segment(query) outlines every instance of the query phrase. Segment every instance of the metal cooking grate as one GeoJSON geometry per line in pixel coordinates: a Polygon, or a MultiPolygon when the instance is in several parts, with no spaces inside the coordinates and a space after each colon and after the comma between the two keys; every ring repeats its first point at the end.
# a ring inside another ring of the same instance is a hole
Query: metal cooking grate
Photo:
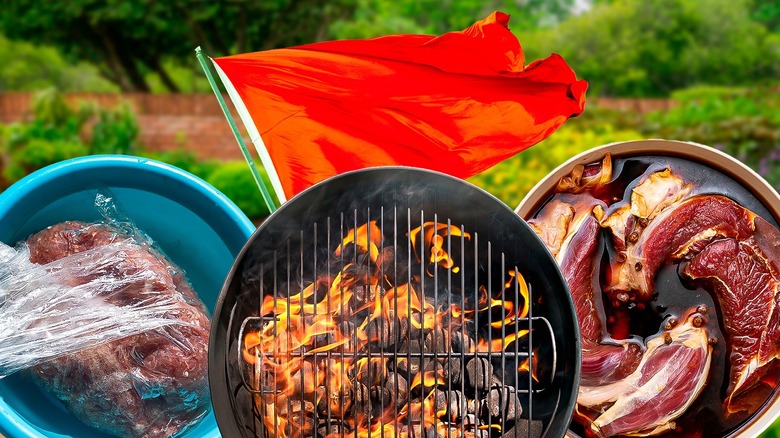
{"type": "Polygon", "coordinates": [[[292,232],[284,247],[261,261],[260,276],[272,273],[273,279],[259,278],[259,296],[270,304],[271,312],[242,319],[236,362],[241,368],[242,388],[253,395],[253,421],[244,422],[248,433],[257,437],[427,437],[472,437],[476,438],[541,436],[558,411],[557,404],[545,421],[534,418],[534,396],[554,385],[558,357],[553,328],[547,317],[534,315],[536,308],[545,305],[516,266],[507,266],[504,252],[494,250],[494,243],[460,225],[425,212],[395,207],[390,211],[355,210],[314,224],[312,230],[292,232]],[[311,325],[338,319],[352,319],[341,345],[321,333],[304,346],[295,345],[291,334],[317,332],[311,325]],[[362,341],[359,323],[381,319],[361,318],[372,311],[375,315],[393,315],[379,324],[369,341],[362,341]],[[348,380],[337,395],[332,393],[333,364],[346,364],[348,380]],[[248,343],[247,336],[265,331],[278,342],[268,349],[248,343]],[[339,286],[338,300],[331,301],[332,280],[345,271],[352,275],[355,283],[339,286]],[[399,290],[404,284],[419,288],[419,303],[408,297],[399,304],[399,290]],[[428,327],[428,305],[432,305],[437,322],[428,327]],[[372,242],[377,239],[376,253],[382,262],[372,262],[372,242]],[[412,386],[416,376],[422,373],[420,386],[412,386]],[[370,224],[374,222],[383,235],[371,236],[377,231],[370,224]],[[378,277],[383,287],[371,287],[378,277]],[[307,297],[302,293],[308,287],[314,290],[307,297]],[[384,299],[390,289],[394,291],[392,299],[384,299]],[[250,351],[256,356],[252,361],[245,357],[250,351]],[[386,254],[393,254],[391,265],[387,263],[386,254]],[[396,375],[391,383],[386,377],[391,372],[396,375]],[[297,375],[289,371],[300,365],[297,375]],[[279,364],[296,364],[287,369],[279,364]],[[363,386],[363,381],[380,383],[363,386]],[[365,236],[359,231],[365,223],[365,236]],[[288,327],[278,328],[284,320],[288,327]],[[351,297],[343,289],[352,289],[351,297]]]}

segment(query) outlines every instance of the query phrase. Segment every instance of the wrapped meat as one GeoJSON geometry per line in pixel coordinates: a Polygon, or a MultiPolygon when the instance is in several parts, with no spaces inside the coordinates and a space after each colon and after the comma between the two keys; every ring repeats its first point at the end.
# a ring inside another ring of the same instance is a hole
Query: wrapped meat
{"type": "Polygon", "coordinates": [[[162,317],[170,319],[171,323],[152,330],[97,345],[74,353],[62,355],[31,368],[33,380],[61,400],[75,416],[87,424],[104,432],[123,437],[170,437],[190,425],[206,413],[209,396],[207,382],[207,354],[209,323],[206,310],[180,272],[163,256],[146,244],[108,225],[65,222],[46,229],[30,237],[27,242],[31,262],[39,264],[47,264],[81,253],[86,254],[102,248],[118,248],[110,263],[99,264],[92,269],[78,270],[66,280],[73,288],[99,279],[114,278],[119,280],[98,291],[107,305],[135,307],[164,296],[171,303],[162,317]],[[122,278],[138,279],[129,282],[122,278]]]}

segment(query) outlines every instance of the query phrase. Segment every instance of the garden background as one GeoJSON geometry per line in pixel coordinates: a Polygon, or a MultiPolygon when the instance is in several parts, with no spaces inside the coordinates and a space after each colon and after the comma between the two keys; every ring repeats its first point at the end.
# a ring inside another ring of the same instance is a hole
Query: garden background
{"type": "MultiPolygon", "coordinates": [[[[225,1],[75,0],[56,2],[10,0],[0,10],[0,191],[37,168],[65,159],[87,154],[114,153],[142,155],[171,163],[204,178],[228,196],[257,223],[267,214],[259,193],[192,51],[198,45],[211,57],[334,39],[371,37],[394,33],[438,34],[464,28],[496,9],[511,14],[510,28],[518,36],[529,62],[559,52],[579,75],[590,83],[585,114],[569,121],[549,139],[470,179],[514,208],[532,186],[557,165],[577,153],[609,142],[645,138],[667,138],[703,143],[729,153],[757,171],[776,188],[780,189],[780,2],[756,0],[302,0],[225,1]]],[[[780,437],[780,422],[764,436],[780,437]]]]}

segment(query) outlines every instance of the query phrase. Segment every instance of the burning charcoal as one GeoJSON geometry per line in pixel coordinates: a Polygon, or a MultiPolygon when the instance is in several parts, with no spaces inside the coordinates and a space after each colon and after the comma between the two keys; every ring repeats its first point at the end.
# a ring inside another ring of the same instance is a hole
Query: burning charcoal
{"type": "Polygon", "coordinates": [[[354,288],[354,295],[357,301],[362,304],[368,301],[373,301],[376,299],[377,293],[382,294],[382,290],[380,286],[376,285],[370,285],[368,288],[363,285],[359,285],[354,288]],[[366,296],[366,291],[368,291],[368,296],[366,296]]]}
{"type": "Polygon", "coordinates": [[[386,387],[379,386],[375,386],[370,389],[370,396],[374,410],[375,415],[381,415],[381,412],[391,406],[392,400],[391,391],[386,387]]]}
{"type": "Polygon", "coordinates": [[[404,339],[406,333],[406,329],[398,319],[394,316],[386,317],[382,316],[372,320],[367,324],[366,331],[369,340],[384,349],[388,349],[396,343],[404,339]]]}
{"type": "Polygon", "coordinates": [[[444,366],[445,373],[445,377],[451,385],[456,385],[460,384],[463,377],[462,363],[460,358],[451,357],[445,362],[444,366]]]}
{"type": "Polygon", "coordinates": [[[446,391],[436,390],[435,399],[435,406],[436,412],[445,412],[444,417],[448,419],[454,419],[463,416],[467,414],[467,400],[460,391],[456,390],[446,391]]]}
{"type": "Polygon", "coordinates": [[[341,333],[341,337],[348,339],[350,341],[345,344],[338,350],[347,352],[352,351],[352,346],[355,335],[355,325],[350,321],[345,320],[338,324],[337,326],[341,333]]]}
{"type": "Polygon", "coordinates": [[[299,345],[299,343],[292,334],[291,336],[288,330],[279,330],[274,336],[274,340],[273,347],[270,351],[271,355],[283,355],[289,352],[295,353],[301,351],[300,347],[294,348],[293,349],[293,345],[299,345]]]}
{"type": "Polygon", "coordinates": [[[479,429],[478,427],[484,424],[474,415],[470,414],[463,418],[463,426],[465,430],[464,438],[489,438],[489,431],[485,429],[479,429]]]}
{"type": "Polygon", "coordinates": [[[538,438],[542,436],[543,428],[544,426],[541,420],[530,420],[530,429],[528,420],[518,420],[513,427],[509,428],[506,432],[502,434],[502,438],[538,438]]]}
{"type": "Polygon", "coordinates": [[[522,413],[522,407],[515,388],[508,386],[492,388],[487,395],[486,403],[490,416],[496,418],[503,418],[507,420],[513,420],[519,417],[522,413]]]}
{"type": "Polygon", "coordinates": [[[357,390],[355,396],[355,403],[357,407],[359,413],[367,416],[370,415],[372,403],[370,395],[370,391],[368,387],[361,383],[357,383],[357,390]]]}
{"type": "Polygon", "coordinates": [[[423,350],[419,340],[415,339],[411,339],[401,344],[398,352],[401,359],[397,363],[397,370],[402,373],[406,374],[408,376],[413,376],[419,372],[420,372],[422,359],[421,354],[423,350]],[[410,353],[410,358],[407,359],[407,352],[410,353]]]}
{"type": "Polygon", "coordinates": [[[425,348],[427,352],[445,353],[452,347],[447,332],[442,328],[437,328],[427,334],[425,340],[425,348]]]}
{"type": "Polygon", "coordinates": [[[382,377],[386,370],[385,363],[390,359],[385,357],[384,361],[379,358],[381,357],[372,357],[370,361],[358,362],[359,366],[355,369],[358,371],[357,380],[368,387],[381,384],[382,377]]]}
{"type": "Polygon", "coordinates": [[[311,401],[299,399],[288,399],[285,401],[277,400],[276,407],[279,416],[291,418],[295,415],[304,416],[313,415],[314,409],[314,405],[311,401]]]}
{"type": "Polygon", "coordinates": [[[492,381],[493,367],[487,358],[481,357],[475,357],[466,363],[466,370],[470,385],[480,391],[487,389],[492,381]]]}
{"type": "Polygon", "coordinates": [[[294,413],[288,418],[288,422],[285,428],[288,436],[311,436],[316,426],[314,418],[304,413],[294,413]]]}
{"type": "Polygon", "coordinates": [[[400,407],[407,403],[408,389],[408,384],[406,379],[402,376],[394,372],[389,372],[386,379],[385,386],[389,391],[391,395],[391,399],[395,401],[396,405],[400,407]]]}
{"type": "Polygon", "coordinates": [[[419,423],[414,423],[410,426],[404,425],[400,425],[398,429],[399,433],[399,436],[405,436],[409,438],[436,438],[436,430],[431,426],[426,427],[419,423]]]}
{"type": "Polygon", "coordinates": [[[352,404],[352,390],[351,386],[343,386],[337,391],[330,391],[324,386],[319,386],[317,389],[317,412],[321,415],[327,415],[329,409],[332,416],[339,416],[343,413],[349,412],[352,404]]]}
{"type": "Polygon", "coordinates": [[[320,438],[340,436],[344,434],[346,430],[340,425],[336,423],[331,422],[330,424],[327,423],[327,419],[321,419],[320,424],[317,430],[318,435],[320,438]]]}
{"type": "Polygon", "coordinates": [[[452,357],[448,359],[441,359],[437,361],[431,360],[425,364],[425,371],[432,371],[434,370],[441,374],[442,378],[447,382],[447,385],[459,385],[461,380],[461,363],[460,358],[452,357]]]}
{"type": "Polygon", "coordinates": [[[377,258],[376,263],[378,267],[380,267],[381,271],[385,276],[390,284],[403,284],[407,278],[407,270],[406,263],[397,263],[395,259],[396,256],[395,249],[392,245],[386,245],[382,250],[377,258]],[[397,279],[401,281],[396,281],[397,279]]]}
{"type": "Polygon", "coordinates": [[[473,338],[470,336],[466,330],[458,332],[451,333],[451,342],[453,351],[460,353],[469,353],[474,352],[476,348],[476,344],[473,338]]]}
{"type": "Polygon", "coordinates": [[[301,363],[301,368],[293,374],[292,378],[295,394],[313,394],[317,385],[317,374],[314,366],[311,362],[305,361],[301,363]]]}

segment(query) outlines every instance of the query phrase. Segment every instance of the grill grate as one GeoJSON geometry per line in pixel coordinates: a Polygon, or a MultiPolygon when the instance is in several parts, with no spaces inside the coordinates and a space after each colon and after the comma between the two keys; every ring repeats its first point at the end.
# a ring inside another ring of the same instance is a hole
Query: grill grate
{"type": "Polygon", "coordinates": [[[265,303],[258,316],[245,317],[240,326],[236,363],[241,366],[242,388],[252,394],[254,420],[244,425],[255,437],[427,437],[504,437],[541,436],[543,427],[533,416],[534,396],[554,385],[557,351],[552,323],[543,316],[534,316],[535,307],[545,306],[516,266],[507,266],[505,254],[467,227],[425,212],[396,206],[390,211],[353,210],[314,224],[310,231],[294,231],[282,249],[260,263],[259,293],[265,303]],[[410,290],[419,289],[416,303],[410,290]],[[312,336],[306,343],[301,340],[302,335],[312,336]],[[262,278],[269,271],[273,279],[262,278]],[[401,295],[405,284],[408,296],[401,295]]]}

